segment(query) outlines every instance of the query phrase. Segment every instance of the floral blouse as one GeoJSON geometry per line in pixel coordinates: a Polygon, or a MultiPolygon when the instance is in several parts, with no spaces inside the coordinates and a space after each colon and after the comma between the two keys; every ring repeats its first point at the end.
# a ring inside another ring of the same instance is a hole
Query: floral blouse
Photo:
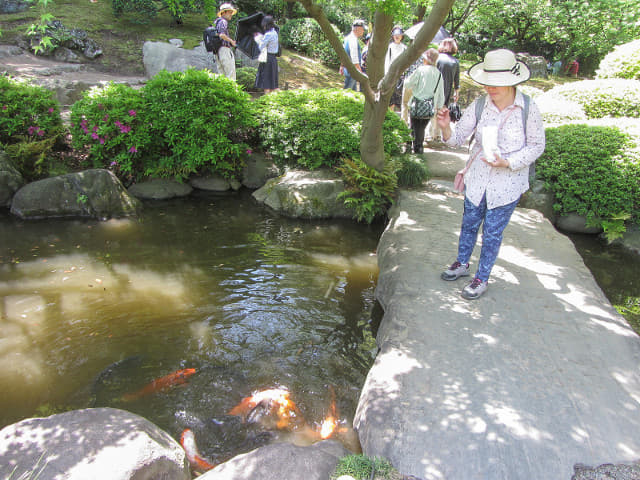
{"type": "Polygon", "coordinates": [[[480,119],[476,123],[475,105],[477,100],[466,109],[446,143],[452,146],[460,146],[472,135],[477,126],[474,142],[471,148],[470,157],[474,160],[465,176],[465,195],[476,206],[480,204],[482,197],[486,194],[487,207],[491,209],[514,202],[529,189],[529,166],[543,153],[545,146],[545,132],[541,114],[536,104],[530,101],[526,130],[526,140],[523,122],[524,97],[521,92],[517,91],[514,103],[500,112],[488,95],[480,119]],[[504,121],[498,133],[498,145],[502,157],[508,160],[510,168],[493,167],[481,160],[482,152],[482,128],[489,125],[498,126],[504,121]]]}

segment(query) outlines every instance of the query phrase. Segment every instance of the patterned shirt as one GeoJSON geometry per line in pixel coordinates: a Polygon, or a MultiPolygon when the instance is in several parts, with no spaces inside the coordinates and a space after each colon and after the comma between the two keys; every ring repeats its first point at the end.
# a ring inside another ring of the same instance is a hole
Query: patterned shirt
{"type": "Polygon", "coordinates": [[[536,104],[532,100],[530,103],[525,135],[522,111],[524,107],[524,98],[521,92],[517,90],[514,104],[500,112],[488,95],[480,120],[476,122],[475,109],[476,100],[466,109],[446,143],[452,146],[459,146],[467,141],[477,127],[475,138],[469,157],[475,159],[465,176],[466,189],[465,194],[474,205],[478,206],[486,193],[487,208],[494,208],[514,202],[529,188],[528,176],[529,166],[543,153],[545,146],[545,132],[541,114],[536,104]],[[493,167],[480,159],[482,152],[482,128],[488,125],[499,126],[506,119],[498,135],[498,145],[502,157],[508,160],[510,168],[493,167]]]}
{"type": "MultiPolygon", "coordinates": [[[[228,21],[223,17],[219,17],[216,21],[215,25],[217,30],[218,34],[224,34],[230,37],[228,27],[228,21]]],[[[224,47],[231,47],[231,43],[225,40],[222,40],[222,42],[221,46],[224,47]]]]}

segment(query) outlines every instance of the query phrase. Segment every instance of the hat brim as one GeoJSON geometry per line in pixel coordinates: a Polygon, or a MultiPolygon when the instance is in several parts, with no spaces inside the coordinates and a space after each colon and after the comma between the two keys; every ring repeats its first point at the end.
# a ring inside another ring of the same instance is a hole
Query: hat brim
{"type": "Polygon", "coordinates": [[[217,15],[218,17],[222,16],[223,13],[227,11],[232,11],[234,16],[236,14],[238,10],[233,8],[225,8],[224,10],[220,10],[217,15]]]}
{"type": "Polygon", "coordinates": [[[484,70],[484,62],[480,62],[472,66],[468,71],[469,76],[477,83],[488,86],[514,86],[523,83],[530,79],[531,73],[529,67],[524,63],[520,61],[516,61],[516,65],[518,66],[517,73],[513,73],[512,71],[500,72],[488,72],[484,70]]]}

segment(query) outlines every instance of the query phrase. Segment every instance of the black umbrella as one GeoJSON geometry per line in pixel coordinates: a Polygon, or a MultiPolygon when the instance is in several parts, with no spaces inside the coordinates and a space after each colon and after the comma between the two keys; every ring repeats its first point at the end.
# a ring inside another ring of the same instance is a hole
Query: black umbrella
{"type": "MultiPolygon", "coordinates": [[[[430,43],[438,44],[446,38],[450,38],[451,36],[447,30],[442,26],[441,26],[436,34],[430,43]]],[[[414,39],[417,34],[417,32],[421,29],[425,22],[419,22],[406,30],[405,33],[409,38],[414,39]]]]}
{"type": "Polygon", "coordinates": [[[238,48],[252,59],[258,58],[260,52],[257,44],[254,39],[254,34],[257,32],[263,33],[261,25],[264,15],[261,11],[248,16],[238,19],[237,24],[235,41],[238,48]]]}

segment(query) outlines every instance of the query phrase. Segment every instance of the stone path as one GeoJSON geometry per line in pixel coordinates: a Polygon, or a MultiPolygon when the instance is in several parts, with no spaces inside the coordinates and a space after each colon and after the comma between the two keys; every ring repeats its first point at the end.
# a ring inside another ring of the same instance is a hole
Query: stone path
{"type": "MultiPolygon", "coordinates": [[[[534,210],[517,209],[505,233],[503,246],[485,297],[471,303],[458,294],[467,281],[443,282],[438,275],[455,258],[463,204],[462,196],[451,192],[451,182],[431,182],[428,191],[402,191],[377,249],[380,272],[376,296],[386,311],[377,338],[380,351],[364,385],[355,420],[365,454],[387,457],[400,471],[428,480],[570,480],[576,464],[593,465],[640,460],[640,338],[609,303],[568,238],[557,232],[548,220],[534,210]]],[[[465,161],[463,152],[454,155],[441,152],[433,166],[449,176],[465,161]]],[[[480,250],[476,247],[472,272],[480,250]]]]}

